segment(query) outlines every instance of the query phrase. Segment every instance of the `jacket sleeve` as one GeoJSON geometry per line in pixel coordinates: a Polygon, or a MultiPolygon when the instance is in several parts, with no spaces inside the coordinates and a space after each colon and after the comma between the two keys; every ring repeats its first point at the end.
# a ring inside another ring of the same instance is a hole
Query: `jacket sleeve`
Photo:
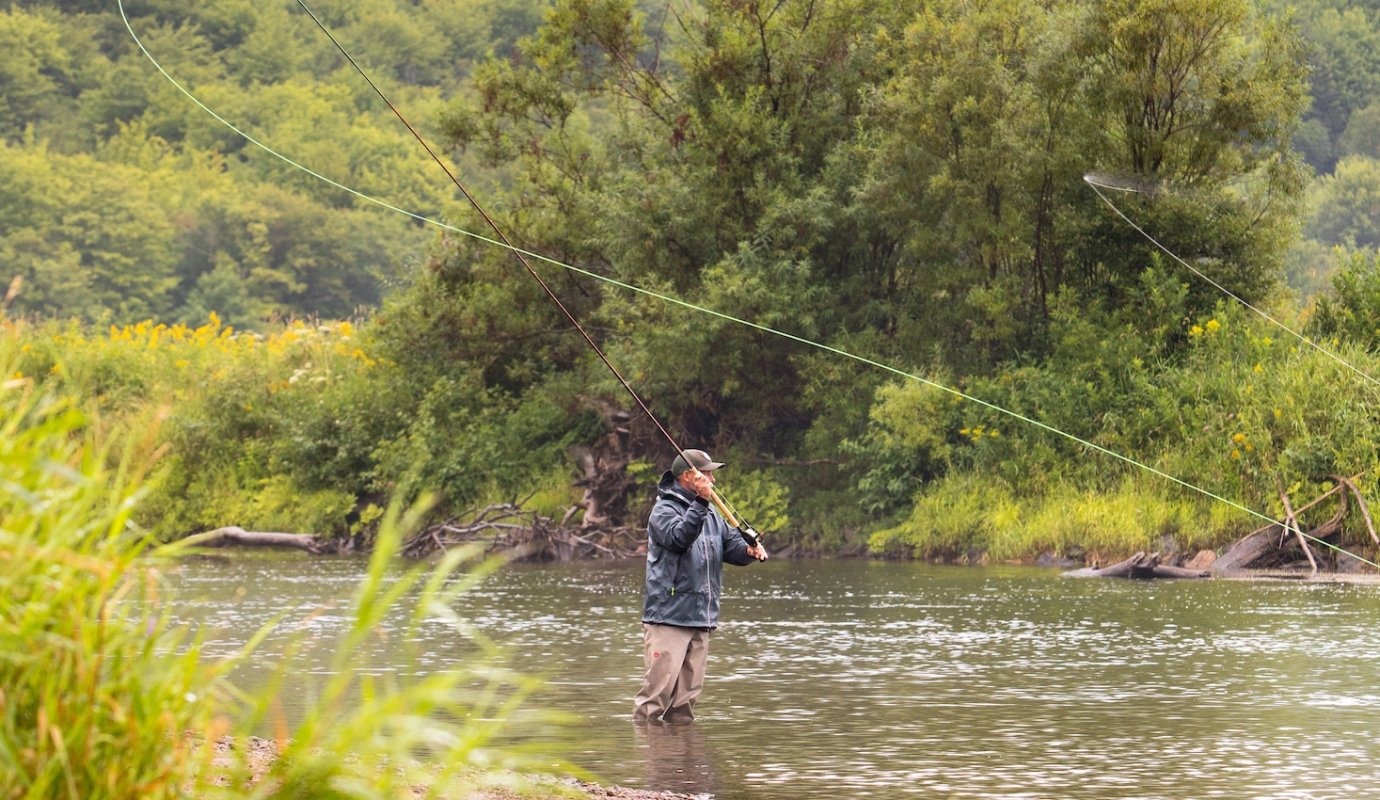
{"type": "Polygon", "coordinates": [[[676,554],[682,554],[687,552],[702,532],[708,510],[708,502],[702,498],[698,498],[682,511],[676,504],[669,502],[658,502],[654,508],[649,520],[649,536],[658,545],[676,554]]]}
{"type": "Polygon", "coordinates": [[[747,553],[748,545],[738,530],[727,528],[723,536],[723,560],[727,563],[739,566],[746,566],[754,563],[758,560],[747,553]]]}

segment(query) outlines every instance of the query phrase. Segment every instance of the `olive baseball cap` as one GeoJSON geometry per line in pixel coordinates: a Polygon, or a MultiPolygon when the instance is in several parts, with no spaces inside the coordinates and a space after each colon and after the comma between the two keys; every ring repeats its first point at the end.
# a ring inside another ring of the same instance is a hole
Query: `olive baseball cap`
{"type": "Polygon", "coordinates": [[[676,476],[693,469],[703,472],[711,471],[725,466],[725,464],[713,461],[709,454],[700,449],[687,449],[677,455],[671,466],[671,473],[676,476]]]}

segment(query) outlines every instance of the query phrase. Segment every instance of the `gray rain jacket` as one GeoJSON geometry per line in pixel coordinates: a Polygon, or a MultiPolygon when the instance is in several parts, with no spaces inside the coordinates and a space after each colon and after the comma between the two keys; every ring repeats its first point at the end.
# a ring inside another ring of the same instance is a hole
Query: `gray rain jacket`
{"type": "Polygon", "coordinates": [[[649,517],[646,577],[643,622],[703,629],[717,627],[723,562],[744,566],[757,560],[747,553],[748,546],[738,531],[732,529],[707,502],[676,483],[671,472],[666,471],[658,486],[658,498],[649,517]]]}

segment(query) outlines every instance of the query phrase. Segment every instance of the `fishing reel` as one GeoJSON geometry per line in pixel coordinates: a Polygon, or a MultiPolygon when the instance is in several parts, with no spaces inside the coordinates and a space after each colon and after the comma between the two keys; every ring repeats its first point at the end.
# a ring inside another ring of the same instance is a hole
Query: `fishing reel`
{"type": "Polygon", "coordinates": [[[754,548],[760,546],[761,533],[745,520],[743,520],[741,525],[737,529],[743,539],[749,546],[754,548]]]}

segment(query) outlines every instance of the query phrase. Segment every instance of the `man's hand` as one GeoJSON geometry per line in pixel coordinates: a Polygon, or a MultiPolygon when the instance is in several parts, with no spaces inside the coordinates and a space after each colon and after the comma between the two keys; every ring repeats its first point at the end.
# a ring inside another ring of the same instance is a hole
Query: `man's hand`
{"type": "Polygon", "coordinates": [[[711,498],[712,492],[713,482],[709,475],[703,472],[696,471],[689,473],[688,481],[692,490],[700,497],[707,500],[711,498]]]}
{"type": "Polygon", "coordinates": [[[760,544],[754,547],[749,547],[747,550],[748,555],[760,561],[764,561],[768,559],[768,554],[764,546],[760,544]]]}

